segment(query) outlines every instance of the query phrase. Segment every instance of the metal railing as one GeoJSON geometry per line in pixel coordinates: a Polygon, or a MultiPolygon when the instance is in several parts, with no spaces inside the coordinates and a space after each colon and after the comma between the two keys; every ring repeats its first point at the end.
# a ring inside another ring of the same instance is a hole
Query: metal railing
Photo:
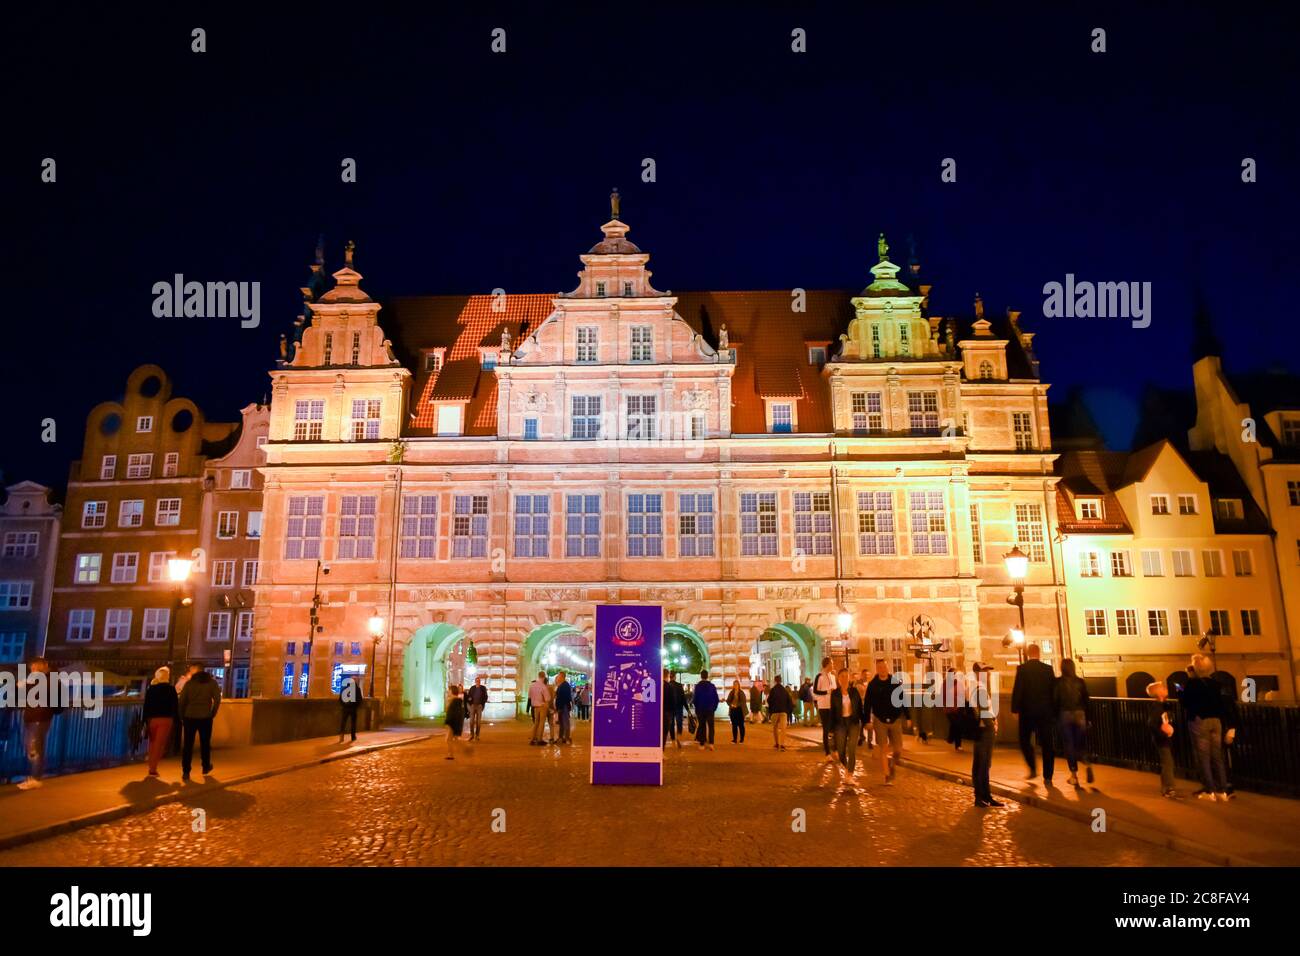
{"type": "MultiPolygon", "coordinates": [[[[55,714],[47,736],[45,774],[54,775],[120,765],[143,759],[146,745],[132,746],[132,726],[141,715],[142,701],[138,698],[104,701],[101,715],[91,719],[83,709],[69,708],[55,714]]],[[[23,711],[19,709],[0,708],[0,783],[27,776],[28,762],[24,744],[23,711]]]]}

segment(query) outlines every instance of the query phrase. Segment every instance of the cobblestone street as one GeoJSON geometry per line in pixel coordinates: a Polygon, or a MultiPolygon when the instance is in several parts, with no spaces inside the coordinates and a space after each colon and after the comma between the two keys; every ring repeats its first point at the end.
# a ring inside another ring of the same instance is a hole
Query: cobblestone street
{"type": "Polygon", "coordinates": [[[753,726],[747,743],[735,746],[720,732],[715,752],[700,752],[693,744],[667,753],[663,788],[595,788],[587,784],[587,724],[577,726],[573,746],[532,748],[521,723],[484,728],[483,742],[464,746],[456,762],[446,762],[444,741],[435,739],[266,778],[0,853],[0,866],[171,865],[836,865],[1102,865],[1135,866],[1197,865],[1193,859],[1118,834],[1098,833],[1068,819],[1010,802],[1003,810],[975,810],[969,789],[903,768],[893,788],[882,785],[877,765],[868,767],[857,792],[840,788],[818,748],[793,739],[787,753],[774,751],[768,726],[753,726]],[[193,809],[206,810],[206,832],[192,832],[193,809]],[[792,831],[795,810],[806,810],[806,833],[792,831]],[[494,810],[505,810],[505,832],[493,832],[494,810]]]}

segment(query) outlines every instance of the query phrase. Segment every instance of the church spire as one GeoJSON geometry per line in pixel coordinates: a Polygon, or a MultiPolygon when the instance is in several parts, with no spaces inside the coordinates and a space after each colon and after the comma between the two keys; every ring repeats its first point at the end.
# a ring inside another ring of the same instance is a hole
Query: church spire
{"type": "Polygon", "coordinates": [[[613,187],[610,197],[611,219],[616,221],[620,219],[620,197],[618,187],[613,187]]]}

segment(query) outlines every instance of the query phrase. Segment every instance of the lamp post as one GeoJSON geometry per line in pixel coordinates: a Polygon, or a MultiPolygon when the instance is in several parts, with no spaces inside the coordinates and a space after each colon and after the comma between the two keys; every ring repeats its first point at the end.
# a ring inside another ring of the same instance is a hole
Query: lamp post
{"type": "MultiPolygon", "coordinates": [[[[322,605],[319,588],[320,577],[323,572],[327,576],[330,572],[329,567],[318,558],[316,564],[312,602],[309,613],[309,626],[307,638],[307,681],[303,682],[301,697],[305,698],[309,697],[312,664],[315,654],[316,634],[324,629],[319,623],[319,609],[322,605]]],[[[327,664],[329,659],[327,654],[326,659],[327,664]]]]}
{"type": "Polygon", "coordinates": [[[193,598],[183,592],[190,576],[194,564],[193,560],[181,558],[170,558],[168,562],[168,577],[176,585],[177,599],[177,619],[174,626],[168,628],[167,667],[174,673],[174,665],[175,635],[179,626],[182,608],[192,606],[193,598]]]}
{"type": "Polygon", "coordinates": [[[1024,663],[1025,628],[1024,601],[1025,580],[1028,572],[1029,556],[1020,550],[1018,546],[1014,546],[1012,550],[1004,555],[1005,566],[1013,586],[1013,595],[1007,599],[1008,603],[1018,608],[1019,628],[1014,628],[1003,640],[1003,647],[1016,646],[1020,664],[1024,663]]]}
{"type": "Polygon", "coordinates": [[[383,637],[384,619],[381,615],[375,614],[369,618],[368,624],[372,639],[372,652],[370,666],[369,696],[373,698],[375,691],[375,670],[378,644],[383,637]]]}
{"type": "Polygon", "coordinates": [[[850,639],[853,623],[853,616],[848,612],[842,610],[839,614],[837,620],[840,637],[840,642],[843,646],[845,658],[845,670],[850,669],[850,639]]]}

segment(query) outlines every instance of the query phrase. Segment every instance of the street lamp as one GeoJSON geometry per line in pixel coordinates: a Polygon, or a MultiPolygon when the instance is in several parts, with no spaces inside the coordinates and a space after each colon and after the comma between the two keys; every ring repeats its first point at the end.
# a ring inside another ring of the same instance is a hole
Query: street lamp
{"type": "Polygon", "coordinates": [[[179,625],[181,608],[191,606],[194,598],[184,593],[184,589],[193,568],[194,563],[191,559],[179,558],[170,558],[168,562],[168,577],[176,585],[177,593],[177,604],[176,625],[168,628],[167,666],[174,676],[174,663],[175,635],[179,625]]]}
{"type": "Polygon", "coordinates": [[[838,616],[837,621],[839,629],[840,639],[844,649],[845,659],[845,670],[849,669],[850,663],[849,641],[853,623],[853,615],[846,611],[841,611],[838,616]]]}
{"type": "Polygon", "coordinates": [[[1003,647],[1016,646],[1020,663],[1024,664],[1025,627],[1024,604],[1024,585],[1028,570],[1029,556],[1020,550],[1018,546],[1014,546],[1012,550],[1004,555],[1005,567],[1013,585],[1013,595],[1006,600],[1018,609],[1019,627],[1013,629],[1003,640],[1003,647]]]}
{"type": "Polygon", "coordinates": [[[375,691],[375,673],[377,646],[383,635],[385,621],[382,616],[375,614],[369,618],[368,623],[369,629],[372,636],[372,653],[370,667],[369,695],[373,698],[375,691]]]}

